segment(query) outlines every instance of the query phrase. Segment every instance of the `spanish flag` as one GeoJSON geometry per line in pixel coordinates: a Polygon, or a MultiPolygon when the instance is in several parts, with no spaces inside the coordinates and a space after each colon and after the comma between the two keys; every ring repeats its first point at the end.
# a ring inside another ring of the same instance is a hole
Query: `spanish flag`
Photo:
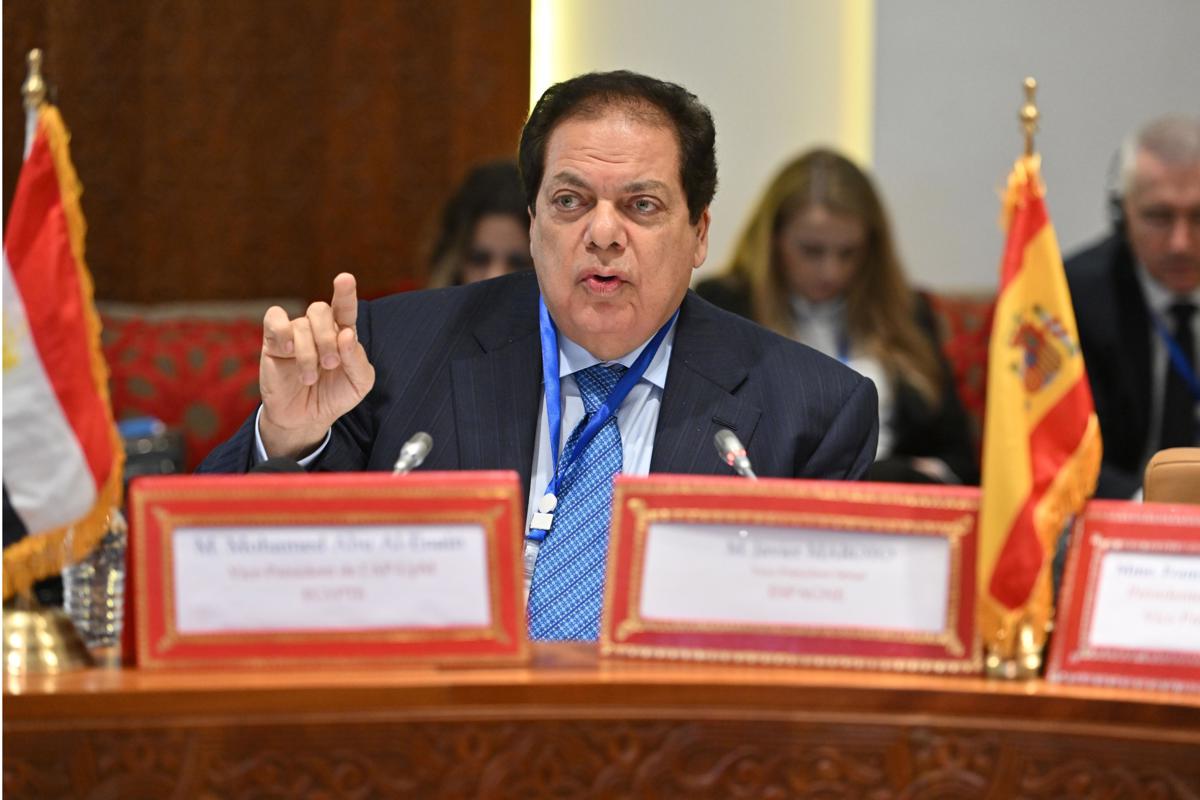
{"type": "Polygon", "coordinates": [[[1003,216],[1007,237],[1001,267],[1001,279],[989,347],[987,400],[984,433],[978,572],[980,631],[989,651],[1011,659],[1022,627],[1038,648],[1044,643],[1053,611],[1050,569],[1057,541],[1071,515],[1078,513],[1094,490],[1101,458],[1099,428],[1079,343],[1077,328],[1058,244],[1044,204],[1044,188],[1040,176],[1040,156],[1034,154],[1018,159],[1008,180],[1003,216]]]}
{"type": "Polygon", "coordinates": [[[105,532],[108,513],[121,502],[124,454],[109,403],[107,368],[100,349],[100,323],[93,304],[93,284],[84,260],[85,223],[79,200],[82,191],[68,152],[69,135],[56,108],[45,103],[37,110],[36,131],[18,180],[4,235],[3,294],[3,482],[13,509],[29,534],[3,550],[3,593],[5,599],[89,553],[105,532]]]}

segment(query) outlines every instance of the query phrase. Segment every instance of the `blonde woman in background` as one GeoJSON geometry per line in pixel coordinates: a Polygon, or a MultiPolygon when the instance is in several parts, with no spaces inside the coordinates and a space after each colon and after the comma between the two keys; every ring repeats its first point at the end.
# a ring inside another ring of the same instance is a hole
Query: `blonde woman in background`
{"type": "Polygon", "coordinates": [[[874,381],[879,393],[881,427],[876,461],[868,479],[905,482],[976,483],[978,471],[966,416],[939,346],[935,320],[925,298],[909,287],[898,259],[882,202],[869,177],[847,158],[831,150],[819,149],[807,152],[787,165],[769,185],[739,239],[733,258],[719,277],[701,283],[696,290],[703,298],[842,361],[874,381]]]}

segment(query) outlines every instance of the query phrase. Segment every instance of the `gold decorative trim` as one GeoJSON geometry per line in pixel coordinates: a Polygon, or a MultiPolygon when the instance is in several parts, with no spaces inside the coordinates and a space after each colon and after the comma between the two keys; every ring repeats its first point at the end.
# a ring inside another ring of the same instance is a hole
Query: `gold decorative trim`
{"type": "MultiPolygon", "coordinates": [[[[1079,646],[1069,657],[1068,662],[1073,664],[1091,660],[1111,661],[1130,664],[1172,666],[1181,665],[1195,665],[1200,662],[1200,654],[1186,654],[1169,651],[1093,646],[1091,641],[1096,599],[1099,585],[1100,567],[1104,558],[1115,553],[1149,553],[1192,556],[1200,554],[1200,542],[1156,541],[1105,536],[1102,531],[1093,531],[1089,538],[1092,549],[1084,592],[1079,632],[1079,646]]],[[[1160,524],[1150,518],[1163,515],[1108,514],[1103,517],[1106,521],[1119,521],[1160,524]]]]}
{"type": "MultiPolygon", "coordinates": [[[[717,633],[742,633],[820,637],[939,646],[958,659],[969,651],[958,635],[963,563],[961,541],[973,528],[979,498],[931,498],[867,490],[784,484],[767,489],[754,482],[734,482],[730,495],[779,499],[812,499],[900,504],[905,506],[970,511],[950,520],[903,520],[835,513],[800,511],[762,511],[751,509],[698,509],[690,507],[650,507],[645,498],[654,496],[713,495],[712,487],[700,488],[690,482],[619,485],[613,502],[618,516],[627,507],[635,520],[630,538],[633,554],[629,567],[628,609],[609,642],[602,632],[601,654],[651,658],[762,664],[781,664],[929,672],[978,672],[982,665],[982,649],[977,636],[970,644],[968,660],[906,659],[797,654],[746,650],[683,648],[629,644],[629,638],[640,634],[717,633]],[[648,621],[640,615],[648,526],[663,522],[710,524],[734,524],[864,531],[907,536],[932,536],[946,539],[949,550],[947,609],[943,629],[935,633],[873,629],[768,624],[754,625],[723,623],[648,621]]],[[[612,629],[615,575],[624,556],[621,536],[613,536],[601,632],[612,629]]]]}
{"type": "MultiPolygon", "coordinates": [[[[273,500],[428,499],[450,499],[472,501],[507,501],[481,510],[410,511],[401,509],[347,512],[306,507],[300,512],[259,511],[175,514],[157,503],[185,500],[191,502],[221,502],[225,508],[230,500],[261,500],[263,489],[239,484],[210,489],[177,489],[156,487],[136,494],[133,513],[139,531],[146,531],[146,509],[152,506],[160,537],[162,600],[164,634],[151,643],[147,613],[138,614],[139,662],[146,666],[212,666],[213,659],[158,658],[179,645],[214,645],[247,643],[358,642],[369,644],[424,642],[489,641],[506,647],[514,641],[501,623],[501,568],[499,524],[508,508],[507,521],[515,529],[519,522],[513,489],[403,485],[399,483],[385,486],[296,486],[270,487],[273,500]],[[180,527],[204,527],[288,525],[310,528],[331,524],[351,526],[383,523],[399,525],[437,525],[462,524],[479,526],[485,538],[490,625],[444,629],[396,628],[347,631],[298,631],[184,634],[177,630],[173,533],[180,527]]],[[[529,642],[522,639],[513,655],[471,654],[416,657],[396,653],[378,656],[256,657],[230,656],[221,663],[244,665],[275,665],[295,663],[351,663],[362,660],[411,664],[466,663],[497,664],[528,660],[529,642]]],[[[135,555],[139,564],[146,564],[146,536],[135,537],[135,555]]],[[[519,586],[520,553],[513,553],[507,561],[516,575],[509,577],[514,586],[519,586]]],[[[135,591],[138,604],[149,601],[145,581],[139,581],[135,591]]]]}
{"type": "Polygon", "coordinates": [[[692,661],[743,665],[798,666],[823,669],[832,668],[942,674],[977,674],[982,668],[981,648],[975,647],[969,660],[965,660],[817,655],[725,649],[665,647],[609,643],[602,643],[600,654],[673,661],[692,661]]]}
{"type": "MultiPolygon", "coordinates": [[[[758,481],[732,480],[720,489],[720,494],[740,498],[805,499],[838,502],[867,503],[877,505],[894,505],[909,508],[956,510],[977,512],[979,507],[978,491],[966,496],[956,493],[952,495],[934,496],[900,490],[887,490],[860,488],[863,484],[831,486],[828,481],[819,481],[763,479],[758,481]]],[[[707,496],[715,494],[712,486],[699,485],[693,480],[657,481],[624,485],[641,497],[654,497],[668,495],[693,496],[702,495],[707,496]]],[[[618,491],[623,488],[619,482],[618,491]]]]}
{"type": "MultiPolygon", "coordinates": [[[[285,643],[306,641],[323,642],[354,641],[369,642],[466,641],[483,638],[498,639],[503,633],[496,614],[499,600],[499,581],[493,580],[490,570],[488,576],[491,625],[478,627],[455,627],[428,633],[416,628],[397,631],[390,629],[343,631],[258,631],[242,633],[181,633],[176,626],[177,619],[173,536],[178,528],[201,525],[212,527],[239,525],[253,526],[294,525],[300,527],[319,528],[327,522],[311,516],[277,512],[263,512],[251,514],[199,514],[172,516],[157,508],[164,544],[163,581],[166,635],[159,641],[166,647],[190,644],[231,644],[257,642],[285,643]]],[[[349,526],[388,523],[407,525],[418,523],[441,525],[456,523],[478,525],[486,541],[485,552],[490,564],[498,564],[498,547],[495,522],[502,510],[497,507],[488,510],[484,520],[455,511],[431,513],[361,512],[339,513],[335,522],[349,526]]]]}

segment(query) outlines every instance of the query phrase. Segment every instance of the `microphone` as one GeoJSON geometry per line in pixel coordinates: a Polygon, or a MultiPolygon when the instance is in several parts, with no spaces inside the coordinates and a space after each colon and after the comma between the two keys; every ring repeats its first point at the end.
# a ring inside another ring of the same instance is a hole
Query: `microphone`
{"type": "Polygon", "coordinates": [[[428,433],[418,432],[405,442],[393,467],[392,475],[404,475],[416,468],[422,463],[432,448],[432,438],[428,433]]]}
{"type": "Polygon", "coordinates": [[[287,457],[278,456],[267,459],[257,464],[248,471],[251,473],[304,473],[307,471],[296,461],[287,457]]]}
{"type": "Polygon", "coordinates": [[[749,479],[758,479],[753,471],[744,446],[733,432],[727,429],[721,429],[714,435],[714,444],[721,459],[732,467],[740,475],[749,479]]]}

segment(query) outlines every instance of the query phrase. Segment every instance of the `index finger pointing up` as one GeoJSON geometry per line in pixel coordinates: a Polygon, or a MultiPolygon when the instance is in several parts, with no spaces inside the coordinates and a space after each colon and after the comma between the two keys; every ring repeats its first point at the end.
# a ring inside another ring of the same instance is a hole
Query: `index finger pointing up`
{"type": "Polygon", "coordinates": [[[341,327],[356,327],[358,304],[356,290],[356,280],[351,273],[339,273],[333,280],[333,294],[331,305],[335,322],[341,327]]]}

